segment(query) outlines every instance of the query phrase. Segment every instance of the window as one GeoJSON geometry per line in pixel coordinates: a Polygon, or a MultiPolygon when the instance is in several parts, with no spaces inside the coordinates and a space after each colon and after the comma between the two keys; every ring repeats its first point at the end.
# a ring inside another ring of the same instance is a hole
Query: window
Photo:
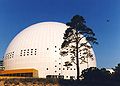
{"type": "Polygon", "coordinates": [[[61,68],[58,69],[61,70],[61,68]]]}
{"type": "Polygon", "coordinates": [[[65,68],[62,69],[65,70],[65,68]]]}
{"type": "Polygon", "coordinates": [[[48,70],[48,68],[45,69],[48,70]]]}
{"type": "Polygon", "coordinates": [[[36,55],[37,51],[37,49],[23,49],[25,50],[21,50],[20,55],[21,56],[23,56],[28,55],[26,56],[32,55],[36,55]],[[33,50],[34,50],[34,51],[33,52],[33,50]]]}
{"type": "Polygon", "coordinates": [[[55,67],[57,67],[56,64],[55,67]]]}
{"type": "Polygon", "coordinates": [[[11,54],[10,52],[10,59],[12,55],[11,54]]]}
{"type": "Polygon", "coordinates": [[[10,52],[6,54],[5,58],[8,59],[13,58],[14,54],[14,52],[10,52]]]}
{"type": "Polygon", "coordinates": [[[46,49],[49,50],[49,48],[46,49]]]}
{"type": "Polygon", "coordinates": [[[70,76],[70,79],[74,79],[76,77],[74,76],[70,76]]]}
{"type": "Polygon", "coordinates": [[[34,55],[36,55],[37,49],[35,49],[35,51],[34,55]]]}

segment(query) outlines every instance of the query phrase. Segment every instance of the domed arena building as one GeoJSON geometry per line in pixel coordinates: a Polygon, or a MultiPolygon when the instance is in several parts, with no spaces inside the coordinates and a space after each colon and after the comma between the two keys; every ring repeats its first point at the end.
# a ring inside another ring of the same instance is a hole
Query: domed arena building
{"type": "MultiPolygon", "coordinates": [[[[48,77],[52,77],[68,79],[72,78],[76,79],[76,72],[77,72],[75,63],[73,66],[67,67],[64,66],[65,62],[70,60],[70,58],[69,56],[65,57],[63,57],[60,55],[61,45],[63,41],[63,39],[64,33],[67,28],[66,24],[61,23],[57,22],[41,22],[43,23],[38,23],[30,26],[25,29],[22,31],[12,40],[7,49],[4,56],[3,62],[5,69],[3,73],[5,76],[5,74],[7,75],[11,74],[11,76],[16,76],[20,74],[23,76],[26,75],[26,76],[31,74],[34,73],[35,77],[44,78],[48,77]],[[16,71],[18,72],[15,72],[16,71]]],[[[92,49],[90,49],[90,50],[93,55],[93,59],[89,58],[88,59],[88,63],[82,64],[80,64],[80,71],[82,71],[84,69],[88,68],[88,64],[90,68],[91,67],[96,67],[96,61],[94,53],[92,49]]]]}

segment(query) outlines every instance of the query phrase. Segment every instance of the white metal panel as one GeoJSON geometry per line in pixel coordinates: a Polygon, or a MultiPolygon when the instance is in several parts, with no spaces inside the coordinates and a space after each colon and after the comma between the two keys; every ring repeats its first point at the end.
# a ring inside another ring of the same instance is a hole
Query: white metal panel
{"type": "MultiPolygon", "coordinates": [[[[4,61],[4,65],[6,70],[19,69],[29,68],[33,68],[37,69],[39,73],[39,77],[45,78],[47,74],[48,75],[64,75],[66,79],[66,76],[68,76],[69,79],[71,75],[76,77],[76,65],[72,66],[72,70],[70,69],[67,70],[67,68],[63,66],[65,61],[69,59],[69,57],[61,57],[59,53],[60,53],[60,50],[59,50],[63,41],[63,35],[67,27],[65,24],[56,22],[44,22],[42,23],[35,24],[25,29],[18,34],[12,41],[9,45],[6,51],[4,61]],[[31,55],[31,50],[32,48],[34,53],[34,49],[38,49],[36,51],[36,55],[31,55]],[[25,52],[25,56],[20,56],[21,50],[23,50],[23,54],[25,52]],[[10,58],[10,52],[14,52],[13,57],[10,58]],[[29,55],[27,56],[28,51],[27,50],[29,49],[29,55]],[[6,55],[9,54],[9,55],[7,58],[6,55]],[[65,68],[65,70],[62,69],[65,68]],[[25,49],[26,51],[24,51],[25,49]],[[48,67],[48,71],[47,69],[48,67]]],[[[92,66],[96,66],[96,61],[94,58],[94,61],[89,60],[89,65],[92,66]]],[[[82,69],[86,68],[86,64],[84,65],[80,65],[81,70],[82,69]]],[[[93,54],[93,51],[92,52],[93,54]]],[[[94,57],[95,59],[95,56],[94,57]]]]}

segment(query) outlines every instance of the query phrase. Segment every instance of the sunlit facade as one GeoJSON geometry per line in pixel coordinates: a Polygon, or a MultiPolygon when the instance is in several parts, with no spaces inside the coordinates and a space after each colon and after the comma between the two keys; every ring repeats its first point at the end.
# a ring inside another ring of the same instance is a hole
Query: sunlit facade
{"type": "MultiPolygon", "coordinates": [[[[54,75],[58,76],[62,76],[66,79],[70,79],[71,77],[76,78],[76,65],[74,64],[70,67],[68,68],[64,66],[62,65],[64,65],[66,61],[70,61],[70,60],[69,56],[65,57],[63,57],[60,55],[61,45],[63,41],[63,37],[64,33],[67,28],[67,27],[65,24],[57,22],[42,22],[44,23],[40,23],[32,25],[20,32],[11,42],[8,47],[4,56],[3,62],[4,64],[5,70],[9,70],[28,69],[33,69],[38,70],[38,77],[43,78],[47,78],[45,77],[54,75]]],[[[93,59],[89,58],[91,59],[88,58],[88,63],[80,64],[80,71],[87,68],[89,64],[89,67],[96,67],[96,61],[94,53],[92,49],[91,48],[91,53],[93,53],[93,59]]]]}

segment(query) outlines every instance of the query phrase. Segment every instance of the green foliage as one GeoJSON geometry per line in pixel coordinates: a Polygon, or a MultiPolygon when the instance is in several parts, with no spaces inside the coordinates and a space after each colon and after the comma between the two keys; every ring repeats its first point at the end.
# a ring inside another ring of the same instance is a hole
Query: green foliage
{"type": "Polygon", "coordinates": [[[120,63],[116,66],[114,66],[116,67],[112,69],[115,71],[112,75],[112,79],[115,81],[120,81],[120,63]]]}
{"type": "Polygon", "coordinates": [[[84,80],[89,81],[106,81],[111,79],[111,75],[110,72],[105,69],[106,68],[99,69],[95,67],[93,67],[83,70],[81,76],[84,80]]]}
{"type": "MultiPolygon", "coordinates": [[[[90,84],[92,82],[100,82],[98,83],[103,84],[112,83],[108,85],[111,86],[120,86],[120,64],[116,65],[118,66],[114,66],[116,67],[112,69],[115,71],[113,73],[109,73],[111,72],[105,69],[106,68],[99,69],[95,67],[93,67],[83,70],[81,75],[82,81],[84,81],[90,84]]],[[[93,83],[92,85],[94,85],[93,83]]]]}

